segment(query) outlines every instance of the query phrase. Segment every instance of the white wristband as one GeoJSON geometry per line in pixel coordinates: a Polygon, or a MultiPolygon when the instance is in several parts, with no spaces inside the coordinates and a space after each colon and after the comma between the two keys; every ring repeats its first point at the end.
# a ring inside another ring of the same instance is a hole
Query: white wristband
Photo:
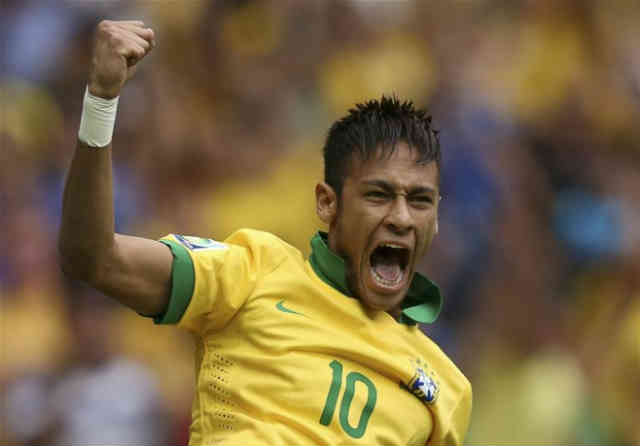
{"type": "Polygon", "coordinates": [[[99,148],[105,147],[111,143],[114,127],[119,97],[111,99],[106,99],[94,96],[90,94],[87,87],[85,91],[80,126],[78,133],[78,138],[83,142],[89,146],[99,148]]]}

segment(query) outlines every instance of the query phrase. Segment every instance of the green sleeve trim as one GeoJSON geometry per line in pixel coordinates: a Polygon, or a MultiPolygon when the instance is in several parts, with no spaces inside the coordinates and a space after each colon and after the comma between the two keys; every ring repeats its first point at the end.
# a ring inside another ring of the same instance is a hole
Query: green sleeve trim
{"type": "Polygon", "coordinates": [[[173,256],[171,293],[167,309],[164,313],[154,317],[154,323],[159,324],[175,324],[180,321],[190,302],[193,294],[195,282],[195,274],[193,262],[186,248],[172,240],[164,239],[159,241],[170,248],[173,256]]]}

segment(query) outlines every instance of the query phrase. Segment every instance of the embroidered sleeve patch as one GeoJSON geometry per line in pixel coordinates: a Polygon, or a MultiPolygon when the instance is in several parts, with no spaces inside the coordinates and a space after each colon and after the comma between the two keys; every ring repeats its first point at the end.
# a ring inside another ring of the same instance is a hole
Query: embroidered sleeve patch
{"type": "Polygon", "coordinates": [[[193,251],[202,250],[221,250],[228,249],[228,245],[224,243],[219,242],[209,238],[205,238],[193,236],[186,236],[182,235],[174,234],[175,238],[188,249],[193,251]]]}

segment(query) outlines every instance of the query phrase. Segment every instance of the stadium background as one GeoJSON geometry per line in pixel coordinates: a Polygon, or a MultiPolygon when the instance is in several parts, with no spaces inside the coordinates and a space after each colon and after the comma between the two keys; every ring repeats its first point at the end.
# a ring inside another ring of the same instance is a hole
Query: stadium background
{"type": "Polygon", "coordinates": [[[223,238],[233,229],[244,226],[273,231],[307,253],[309,238],[319,225],[314,215],[313,185],[321,176],[321,149],[328,126],[356,101],[394,92],[432,110],[444,149],[440,235],[422,268],[441,285],[447,298],[443,317],[428,330],[474,384],[474,410],[468,443],[526,442],[583,443],[640,442],[640,171],[640,4],[634,0],[438,1],[217,1],[77,2],[5,0],[0,15],[1,66],[0,175],[0,273],[1,293],[0,442],[185,443],[193,381],[190,337],[171,327],[159,327],[61,275],[57,261],[56,242],[63,179],[75,142],[88,64],[90,33],[99,18],[140,18],[155,29],[158,45],[122,94],[114,142],[117,230],[155,238],[170,232],[223,238]]]}

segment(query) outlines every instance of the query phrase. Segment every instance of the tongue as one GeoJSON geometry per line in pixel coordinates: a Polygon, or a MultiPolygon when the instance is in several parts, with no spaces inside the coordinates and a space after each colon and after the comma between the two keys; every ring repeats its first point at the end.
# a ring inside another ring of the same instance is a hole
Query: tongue
{"type": "Polygon", "coordinates": [[[376,273],[386,280],[389,281],[395,281],[400,277],[402,270],[399,259],[394,255],[390,253],[384,252],[381,250],[376,250],[371,258],[372,267],[376,273]]]}
{"type": "Polygon", "coordinates": [[[374,266],[374,271],[386,280],[391,281],[396,281],[400,277],[402,270],[399,264],[395,262],[391,262],[387,263],[383,261],[378,263],[374,266]]]}

